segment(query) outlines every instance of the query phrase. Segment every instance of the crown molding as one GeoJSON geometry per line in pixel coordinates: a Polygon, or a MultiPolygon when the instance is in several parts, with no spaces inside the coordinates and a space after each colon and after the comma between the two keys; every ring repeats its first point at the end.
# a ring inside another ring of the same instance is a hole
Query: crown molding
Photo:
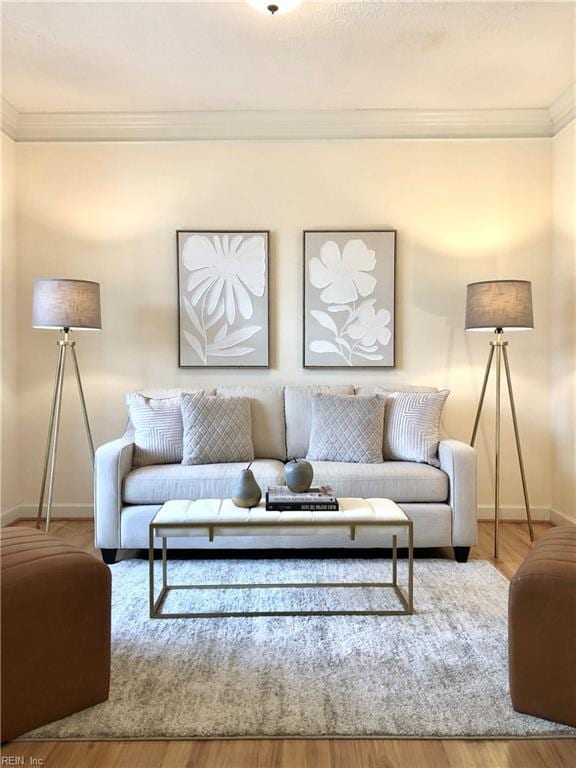
{"type": "Polygon", "coordinates": [[[554,136],[576,118],[576,82],[570,85],[550,106],[549,110],[553,131],[554,136]]]}
{"type": "Polygon", "coordinates": [[[373,139],[412,139],[421,138],[442,139],[551,137],[553,130],[551,115],[547,109],[461,110],[351,110],[317,111],[249,111],[98,113],[18,113],[4,101],[2,130],[17,141],[24,142],[240,140],[373,139]]]}
{"type": "Polygon", "coordinates": [[[2,98],[0,107],[2,131],[13,140],[16,140],[18,128],[18,120],[19,116],[17,111],[12,106],[9,102],[2,98]]]}

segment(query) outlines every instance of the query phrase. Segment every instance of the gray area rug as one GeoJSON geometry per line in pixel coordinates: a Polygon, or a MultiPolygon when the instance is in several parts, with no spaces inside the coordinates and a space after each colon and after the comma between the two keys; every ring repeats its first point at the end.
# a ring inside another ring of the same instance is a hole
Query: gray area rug
{"type": "MultiPolygon", "coordinates": [[[[110,739],[244,737],[492,737],[576,735],[576,730],[514,712],[509,701],[507,677],[507,581],[487,562],[415,561],[415,616],[299,617],[149,620],[147,562],[132,560],[113,565],[113,652],[110,701],[31,732],[25,738],[110,739]]],[[[339,581],[387,581],[391,562],[383,560],[223,560],[219,561],[171,561],[169,565],[172,583],[339,581]]],[[[318,608],[383,606],[395,598],[386,591],[320,589],[301,591],[287,589],[231,592],[187,591],[183,599],[201,610],[229,608],[318,608]]],[[[400,562],[399,577],[405,577],[406,563],[400,562]]]]}

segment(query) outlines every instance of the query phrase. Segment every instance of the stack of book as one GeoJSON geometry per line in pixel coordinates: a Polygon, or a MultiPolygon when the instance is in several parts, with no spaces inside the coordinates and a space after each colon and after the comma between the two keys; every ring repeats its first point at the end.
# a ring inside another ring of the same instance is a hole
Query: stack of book
{"type": "Polygon", "coordinates": [[[286,486],[271,486],[266,493],[266,509],[272,511],[338,511],[340,506],[332,488],[328,486],[311,488],[307,491],[302,493],[296,493],[292,491],[286,486]]]}

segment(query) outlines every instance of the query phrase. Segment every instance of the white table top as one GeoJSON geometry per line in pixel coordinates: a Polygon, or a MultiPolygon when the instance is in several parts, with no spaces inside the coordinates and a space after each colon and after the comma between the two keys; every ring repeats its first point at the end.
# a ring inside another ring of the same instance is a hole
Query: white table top
{"type": "Polygon", "coordinates": [[[257,507],[245,509],[235,506],[231,499],[172,500],[165,503],[152,520],[152,525],[183,525],[224,526],[231,523],[235,525],[248,526],[252,523],[267,524],[274,526],[299,523],[331,526],[336,524],[347,525],[407,524],[410,520],[403,510],[393,501],[383,498],[340,498],[338,511],[267,511],[263,499],[257,507]]]}

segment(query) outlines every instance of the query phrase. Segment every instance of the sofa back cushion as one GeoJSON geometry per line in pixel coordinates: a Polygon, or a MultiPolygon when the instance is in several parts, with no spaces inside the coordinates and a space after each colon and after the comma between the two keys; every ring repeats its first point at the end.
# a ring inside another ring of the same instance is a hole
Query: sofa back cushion
{"type": "Polygon", "coordinates": [[[382,392],[386,397],[383,449],[383,457],[385,461],[395,460],[427,463],[439,468],[438,447],[440,436],[440,422],[443,408],[450,390],[443,390],[438,392],[382,392]]]}
{"type": "Polygon", "coordinates": [[[352,385],[310,385],[306,386],[286,386],[284,392],[286,428],[287,458],[305,458],[308,452],[311,428],[312,412],[312,395],[317,394],[354,395],[354,389],[352,385]]]}
{"type": "Polygon", "coordinates": [[[382,452],[384,415],[386,398],[382,395],[349,396],[317,394],[312,397],[312,424],[307,459],[317,461],[343,462],[368,464],[381,463],[383,459],[382,452]]]}
{"type": "Polygon", "coordinates": [[[353,387],[356,395],[367,395],[380,393],[403,392],[436,392],[439,390],[435,387],[415,385],[406,385],[388,386],[377,384],[372,384],[368,385],[361,385],[353,387]]]}
{"type": "Polygon", "coordinates": [[[256,458],[285,460],[287,456],[286,449],[286,431],[284,411],[284,388],[279,386],[249,386],[219,386],[216,391],[218,396],[229,397],[244,397],[250,399],[252,426],[252,439],[256,458]]]}
{"type": "Polygon", "coordinates": [[[215,389],[207,387],[174,387],[170,388],[164,387],[160,388],[144,388],[130,394],[138,394],[150,399],[158,400],[172,398],[179,398],[180,394],[185,393],[194,394],[200,392],[202,392],[207,395],[215,395],[215,389]]]}
{"type": "Polygon", "coordinates": [[[180,396],[183,424],[183,465],[243,462],[251,462],[254,458],[254,450],[251,435],[251,411],[249,398],[234,397],[208,397],[201,394],[192,395],[184,394],[180,396]]]}

